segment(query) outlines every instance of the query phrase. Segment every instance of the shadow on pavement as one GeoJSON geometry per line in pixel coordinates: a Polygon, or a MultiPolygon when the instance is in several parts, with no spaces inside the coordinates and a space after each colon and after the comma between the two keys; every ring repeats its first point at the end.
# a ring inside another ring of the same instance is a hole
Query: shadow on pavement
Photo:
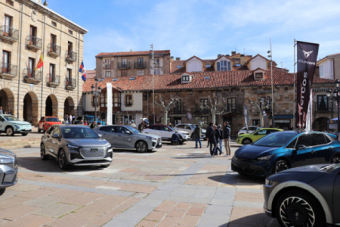
{"type": "Polygon", "coordinates": [[[225,175],[221,175],[209,176],[208,179],[223,183],[228,185],[235,186],[247,186],[262,185],[265,183],[265,179],[263,178],[252,176],[240,175],[236,173],[231,171],[226,171],[228,172],[225,175]]]}
{"type": "Polygon", "coordinates": [[[145,152],[142,153],[137,151],[134,149],[129,150],[125,149],[113,149],[113,152],[116,153],[131,153],[146,154],[151,154],[156,152],[156,150],[153,150],[145,152]]]}
{"type": "MultiPolygon", "coordinates": [[[[243,217],[238,217],[244,215],[244,210],[242,209],[248,209],[246,208],[240,208],[238,209],[233,209],[230,222],[219,226],[220,227],[238,227],[242,226],[253,227],[280,227],[280,226],[276,219],[272,218],[271,218],[264,213],[260,213],[247,216],[243,217]]],[[[254,212],[251,209],[250,207],[250,212],[254,212]]]]}

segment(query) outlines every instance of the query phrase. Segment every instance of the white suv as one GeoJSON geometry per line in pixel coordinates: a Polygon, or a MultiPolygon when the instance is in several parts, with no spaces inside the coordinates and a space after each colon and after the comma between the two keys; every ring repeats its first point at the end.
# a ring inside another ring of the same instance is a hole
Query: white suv
{"type": "MultiPolygon", "coordinates": [[[[190,137],[192,136],[192,132],[193,133],[196,126],[195,124],[181,123],[182,124],[178,124],[173,128],[176,130],[185,131],[189,133],[190,137]]],[[[205,129],[201,129],[201,139],[206,139],[206,131],[205,129]]]]}
{"type": "MultiPolygon", "coordinates": [[[[168,126],[159,124],[158,125],[156,124],[157,125],[152,125],[148,127],[143,130],[143,133],[151,134],[159,136],[164,140],[171,141],[172,136],[176,131],[176,130],[168,126]]],[[[182,131],[177,131],[182,140],[182,142],[189,140],[190,136],[188,132],[182,131]]]]}
{"type": "MultiPolygon", "coordinates": [[[[248,130],[248,134],[250,134],[260,129],[260,127],[252,126],[248,126],[248,130]]],[[[245,127],[244,127],[238,132],[238,136],[243,134],[247,134],[247,128],[245,127]]]]}
{"type": "Polygon", "coordinates": [[[32,131],[32,127],[30,123],[25,121],[21,121],[14,117],[14,116],[6,114],[2,114],[4,115],[0,115],[0,133],[6,133],[6,135],[11,136],[12,136],[15,134],[21,134],[24,136],[25,136],[30,132],[32,131]]]}

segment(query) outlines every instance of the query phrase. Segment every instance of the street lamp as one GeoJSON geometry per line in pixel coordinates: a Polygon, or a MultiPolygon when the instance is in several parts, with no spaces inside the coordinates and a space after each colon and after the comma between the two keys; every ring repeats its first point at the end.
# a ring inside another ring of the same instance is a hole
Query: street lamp
{"type": "Polygon", "coordinates": [[[97,114],[96,109],[98,108],[96,108],[99,102],[98,103],[98,98],[97,96],[101,94],[102,87],[101,89],[100,85],[98,88],[98,81],[99,81],[97,77],[95,79],[95,84],[92,84],[91,89],[91,94],[95,95],[94,105],[95,107],[95,112],[94,121],[97,125],[97,114]]]}
{"type": "Polygon", "coordinates": [[[338,127],[338,134],[340,131],[340,119],[339,121],[340,115],[339,110],[340,94],[340,81],[337,79],[335,82],[336,87],[333,91],[332,89],[327,90],[327,95],[330,99],[332,93],[333,93],[333,97],[332,98],[337,102],[337,106],[338,120],[337,119],[338,127]]]}

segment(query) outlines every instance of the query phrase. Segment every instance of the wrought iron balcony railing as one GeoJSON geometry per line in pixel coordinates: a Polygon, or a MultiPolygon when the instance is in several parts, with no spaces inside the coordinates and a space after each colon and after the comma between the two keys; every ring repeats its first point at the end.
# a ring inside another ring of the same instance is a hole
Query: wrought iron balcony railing
{"type": "Polygon", "coordinates": [[[41,39],[34,36],[28,35],[30,36],[27,36],[26,40],[26,44],[27,48],[35,50],[41,50],[42,46],[42,41],[41,39]]]}
{"type": "Polygon", "coordinates": [[[18,41],[19,37],[19,31],[15,29],[5,25],[1,26],[0,27],[0,38],[5,41],[12,43],[18,41]]]}
{"type": "Polygon", "coordinates": [[[69,62],[75,62],[77,59],[77,53],[72,51],[68,51],[65,53],[66,61],[69,62]]]}
{"type": "Polygon", "coordinates": [[[60,56],[61,48],[60,46],[52,43],[48,44],[48,52],[50,56],[55,57],[56,57],[60,56]]]}
{"type": "Polygon", "coordinates": [[[145,62],[134,62],[134,68],[137,69],[143,69],[147,68],[147,63],[145,62]]]}
{"type": "Polygon", "coordinates": [[[65,88],[68,90],[73,90],[76,86],[76,79],[67,79],[66,77],[65,82],[65,88]]]}
{"type": "Polygon", "coordinates": [[[0,76],[0,78],[5,79],[11,80],[12,79],[15,77],[16,77],[17,73],[17,67],[16,65],[12,65],[8,63],[1,63],[0,76]]]}
{"type": "Polygon", "coordinates": [[[47,86],[51,87],[55,87],[54,88],[60,85],[60,76],[58,75],[52,74],[48,73],[50,74],[47,74],[46,78],[47,86]]]}
{"type": "Polygon", "coordinates": [[[29,68],[25,68],[23,72],[24,80],[24,82],[32,84],[36,84],[40,83],[42,78],[42,74],[41,70],[36,70],[29,68]]]}
{"type": "Polygon", "coordinates": [[[125,62],[127,63],[117,63],[117,68],[120,69],[130,69],[130,62],[125,62]]]}

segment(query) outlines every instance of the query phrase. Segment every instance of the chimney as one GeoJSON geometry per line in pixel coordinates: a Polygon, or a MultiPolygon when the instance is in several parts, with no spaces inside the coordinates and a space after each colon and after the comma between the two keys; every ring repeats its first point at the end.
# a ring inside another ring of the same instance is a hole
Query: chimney
{"type": "Polygon", "coordinates": [[[170,58],[171,63],[173,60],[174,62],[174,57],[172,55],[170,58]]]}
{"type": "Polygon", "coordinates": [[[229,57],[231,55],[228,54],[225,56],[229,57]]]}
{"type": "Polygon", "coordinates": [[[175,57],[177,58],[175,59],[179,61],[180,59],[180,57],[175,57]]]}
{"type": "Polygon", "coordinates": [[[235,55],[236,53],[236,51],[231,51],[231,55],[235,55]]]}
{"type": "Polygon", "coordinates": [[[217,56],[218,58],[222,56],[222,54],[218,54],[217,56]]]}
{"type": "Polygon", "coordinates": [[[252,55],[247,55],[247,57],[252,57],[252,55]]]}
{"type": "Polygon", "coordinates": [[[246,55],[242,54],[239,56],[243,57],[246,55]]]}
{"type": "Polygon", "coordinates": [[[132,49],[130,49],[130,52],[132,52],[132,49]]]}

